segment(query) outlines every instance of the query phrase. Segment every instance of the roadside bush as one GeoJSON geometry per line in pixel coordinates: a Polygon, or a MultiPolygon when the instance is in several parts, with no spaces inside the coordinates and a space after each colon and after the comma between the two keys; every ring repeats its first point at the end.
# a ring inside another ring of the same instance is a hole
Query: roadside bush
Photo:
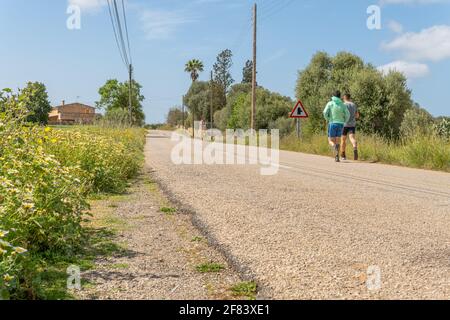
{"type": "Polygon", "coordinates": [[[16,298],[40,298],[37,294],[40,290],[39,272],[43,272],[48,261],[72,257],[78,252],[86,236],[82,224],[88,206],[87,199],[90,194],[100,192],[122,192],[127,184],[127,180],[135,176],[140,169],[143,161],[142,151],[145,141],[145,130],[138,128],[114,128],[94,126],[88,127],[70,127],[62,129],[43,128],[26,122],[29,112],[25,106],[25,98],[21,95],[14,95],[9,89],[0,93],[0,295],[0,299],[16,298]]]}
{"type": "Polygon", "coordinates": [[[44,145],[49,142],[48,130],[43,130],[34,126],[27,126],[26,119],[28,113],[25,107],[21,96],[14,95],[9,91],[3,91],[0,95],[0,170],[0,275],[1,279],[0,288],[3,298],[7,298],[10,292],[19,286],[20,281],[24,281],[23,276],[23,269],[33,255],[54,252],[66,252],[76,247],[82,235],[81,223],[83,212],[87,207],[84,184],[79,178],[79,168],[75,167],[71,168],[65,167],[54,157],[45,152],[44,145]]]}
{"type": "Polygon", "coordinates": [[[450,140],[450,118],[442,118],[436,123],[434,128],[438,136],[439,136],[444,139],[449,140],[450,140]]]}
{"type": "Polygon", "coordinates": [[[111,193],[117,193],[122,192],[125,188],[128,180],[136,175],[141,167],[143,159],[142,154],[144,143],[144,129],[138,128],[131,128],[123,129],[103,127],[76,127],[72,128],[51,130],[51,139],[55,142],[47,145],[47,152],[55,156],[63,165],[68,167],[77,166],[83,171],[82,175],[91,192],[98,193],[104,192],[111,193]]]}
{"type": "Polygon", "coordinates": [[[433,134],[434,128],[434,120],[431,114],[429,114],[426,110],[416,106],[413,108],[406,111],[400,128],[401,136],[404,138],[409,138],[418,135],[429,135],[433,134]]]}
{"type": "Polygon", "coordinates": [[[285,117],[280,117],[282,118],[279,118],[275,121],[270,122],[269,127],[270,130],[274,129],[278,129],[279,131],[280,137],[284,137],[295,131],[295,122],[293,119],[285,117]]]}

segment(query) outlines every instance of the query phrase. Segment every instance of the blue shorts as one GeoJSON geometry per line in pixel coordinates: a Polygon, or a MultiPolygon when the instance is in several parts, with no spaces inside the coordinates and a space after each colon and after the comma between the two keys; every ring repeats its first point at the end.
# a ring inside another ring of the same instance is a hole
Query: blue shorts
{"type": "Polygon", "coordinates": [[[328,133],[328,137],[333,138],[337,138],[341,137],[344,129],[344,125],[343,124],[331,123],[330,125],[329,123],[328,133]]]}

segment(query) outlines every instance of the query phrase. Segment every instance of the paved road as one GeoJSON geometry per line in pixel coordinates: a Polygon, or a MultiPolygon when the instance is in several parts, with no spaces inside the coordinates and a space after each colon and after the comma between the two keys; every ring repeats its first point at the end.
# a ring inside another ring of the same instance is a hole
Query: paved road
{"type": "Polygon", "coordinates": [[[170,132],[152,131],[147,138],[146,161],[155,170],[155,174],[178,200],[195,211],[196,217],[207,229],[210,235],[247,275],[254,278],[260,286],[261,297],[280,299],[390,299],[433,298],[450,299],[450,174],[375,164],[350,162],[335,164],[332,158],[281,151],[279,173],[272,176],[261,176],[258,165],[174,165],[171,160],[171,153],[175,143],[170,140],[170,132]]]}

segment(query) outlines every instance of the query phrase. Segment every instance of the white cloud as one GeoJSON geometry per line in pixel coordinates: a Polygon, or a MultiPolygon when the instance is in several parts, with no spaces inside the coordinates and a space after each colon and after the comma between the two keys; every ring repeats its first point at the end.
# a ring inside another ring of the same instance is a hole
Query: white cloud
{"type": "Polygon", "coordinates": [[[173,11],[155,10],[150,10],[149,9],[142,11],[140,17],[141,23],[147,39],[151,40],[156,39],[165,39],[170,38],[179,27],[188,23],[195,22],[196,20],[182,13],[173,11]]]}
{"type": "Polygon", "coordinates": [[[101,8],[107,4],[107,0],[68,0],[69,5],[74,5],[79,6],[82,10],[91,11],[95,11],[101,8]]]}
{"type": "Polygon", "coordinates": [[[400,61],[395,61],[377,68],[380,71],[385,74],[387,74],[391,71],[397,71],[402,73],[409,79],[424,77],[430,73],[429,67],[425,64],[410,62],[404,61],[398,60],[400,61]]]}
{"type": "Polygon", "coordinates": [[[390,20],[388,24],[388,28],[392,31],[396,33],[402,33],[403,31],[403,25],[398,22],[394,20],[390,20]]]}
{"type": "Polygon", "coordinates": [[[450,26],[444,25],[439,26],[435,26],[425,29],[418,33],[406,33],[387,43],[383,44],[383,48],[389,51],[396,51],[400,52],[409,60],[418,61],[423,60],[434,61],[436,62],[450,58],[450,26]]]}

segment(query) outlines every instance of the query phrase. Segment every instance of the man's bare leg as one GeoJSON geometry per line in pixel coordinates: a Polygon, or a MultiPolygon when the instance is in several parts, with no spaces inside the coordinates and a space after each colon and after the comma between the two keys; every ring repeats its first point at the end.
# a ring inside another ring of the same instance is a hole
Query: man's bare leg
{"type": "Polygon", "coordinates": [[[345,135],[343,135],[341,139],[341,147],[340,149],[342,158],[345,160],[346,158],[346,150],[347,136],[345,135]]]}
{"type": "Polygon", "coordinates": [[[359,159],[358,149],[358,145],[357,140],[355,134],[351,134],[350,133],[349,138],[353,146],[354,152],[354,159],[357,160],[359,159]]]}

